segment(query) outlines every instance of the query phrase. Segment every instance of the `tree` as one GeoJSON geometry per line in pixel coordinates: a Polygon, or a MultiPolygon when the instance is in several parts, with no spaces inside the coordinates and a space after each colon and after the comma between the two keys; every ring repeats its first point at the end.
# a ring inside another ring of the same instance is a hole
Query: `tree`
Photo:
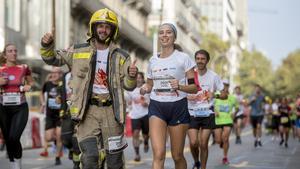
{"type": "Polygon", "coordinates": [[[246,96],[249,96],[253,91],[253,85],[255,84],[259,84],[263,89],[266,95],[272,96],[272,94],[274,90],[273,81],[274,81],[273,74],[272,66],[270,60],[260,52],[256,50],[251,51],[247,51],[245,50],[242,57],[239,70],[237,75],[235,79],[240,85],[242,89],[246,96]]]}
{"type": "Polygon", "coordinates": [[[224,41],[215,34],[210,32],[203,32],[201,33],[202,39],[202,43],[200,44],[200,48],[203,49],[207,50],[210,54],[211,58],[210,63],[210,67],[217,73],[221,76],[223,77],[227,77],[229,72],[226,70],[226,66],[228,70],[228,67],[229,63],[226,57],[226,53],[228,50],[230,46],[229,47],[229,42],[226,42],[224,41]]]}
{"type": "Polygon", "coordinates": [[[299,68],[300,62],[300,49],[298,49],[288,55],[288,57],[284,59],[282,63],[276,71],[275,76],[275,88],[277,95],[278,96],[282,96],[295,97],[296,94],[300,92],[300,84],[299,80],[300,74],[300,66],[299,68]]]}

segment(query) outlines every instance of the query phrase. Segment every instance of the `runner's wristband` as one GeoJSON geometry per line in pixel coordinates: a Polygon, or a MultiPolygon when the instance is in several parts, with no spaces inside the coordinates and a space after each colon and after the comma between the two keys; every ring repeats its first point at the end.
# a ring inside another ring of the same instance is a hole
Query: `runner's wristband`
{"type": "Polygon", "coordinates": [[[195,84],[195,82],[194,78],[190,78],[192,79],[188,79],[188,83],[189,85],[194,84],[195,84]]]}

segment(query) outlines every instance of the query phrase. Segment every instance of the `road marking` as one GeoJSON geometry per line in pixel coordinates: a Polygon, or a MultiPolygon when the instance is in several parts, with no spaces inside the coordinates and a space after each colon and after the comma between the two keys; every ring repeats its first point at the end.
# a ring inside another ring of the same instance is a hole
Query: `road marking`
{"type": "Polygon", "coordinates": [[[237,164],[230,164],[230,166],[238,168],[242,168],[248,166],[248,163],[250,162],[246,161],[242,161],[241,163],[237,164]]]}

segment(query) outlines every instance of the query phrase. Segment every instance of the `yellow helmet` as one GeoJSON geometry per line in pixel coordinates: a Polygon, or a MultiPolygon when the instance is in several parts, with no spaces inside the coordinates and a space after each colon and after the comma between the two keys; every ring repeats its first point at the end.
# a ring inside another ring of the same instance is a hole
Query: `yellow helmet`
{"type": "Polygon", "coordinates": [[[265,96],[265,101],[270,104],[272,103],[272,99],[268,96],[265,96]]]}
{"type": "MultiPolygon", "coordinates": [[[[89,31],[87,35],[91,38],[93,35],[93,25],[96,23],[107,23],[111,25],[115,28],[113,35],[112,40],[116,40],[116,39],[118,35],[118,21],[117,16],[113,11],[106,8],[102,9],[101,9],[95,12],[92,16],[89,23],[89,31]]],[[[109,38],[106,40],[108,41],[111,39],[109,38]]]]}

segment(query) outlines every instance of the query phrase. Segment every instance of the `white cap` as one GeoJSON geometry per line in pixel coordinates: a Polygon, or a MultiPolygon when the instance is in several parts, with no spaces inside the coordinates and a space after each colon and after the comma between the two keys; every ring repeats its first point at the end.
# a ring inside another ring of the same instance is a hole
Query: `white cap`
{"type": "Polygon", "coordinates": [[[225,84],[229,85],[230,83],[228,79],[224,79],[222,80],[223,84],[225,84]]]}

